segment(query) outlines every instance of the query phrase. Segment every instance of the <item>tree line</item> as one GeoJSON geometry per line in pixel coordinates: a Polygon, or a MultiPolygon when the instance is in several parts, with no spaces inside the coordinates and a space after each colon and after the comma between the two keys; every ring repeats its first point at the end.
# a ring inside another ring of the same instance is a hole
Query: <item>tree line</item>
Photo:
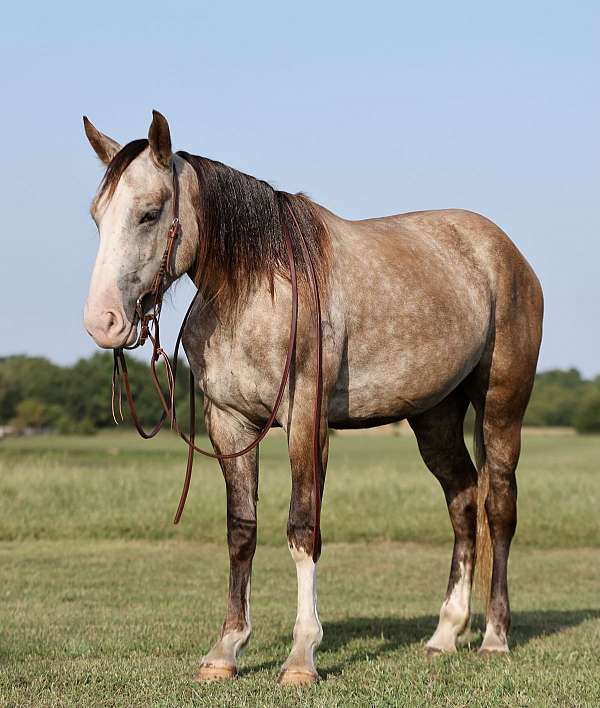
{"type": "MultiPolygon", "coordinates": [[[[42,357],[16,356],[0,358],[0,426],[9,426],[18,431],[28,429],[44,429],[67,433],[92,433],[99,429],[114,426],[110,408],[110,383],[113,363],[112,354],[105,352],[77,361],[73,366],[59,366],[42,357]]],[[[537,374],[533,393],[525,418],[525,425],[572,427],[581,433],[600,433],[600,375],[592,380],[585,380],[576,368],[566,370],[551,370],[537,374]]],[[[137,407],[143,422],[148,425],[154,422],[160,414],[160,405],[150,378],[147,364],[130,357],[128,366],[137,407]]],[[[178,418],[184,423],[187,419],[188,398],[187,394],[188,366],[182,361],[178,365],[177,389],[176,393],[178,418]]],[[[202,429],[201,411],[197,420],[198,429],[202,429]]],[[[123,411],[126,418],[128,414],[124,401],[123,411]]]]}
{"type": "MultiPolygon", "coordinates": [[[[9,426],[17,432],[34,429],[50,430],[63,433],[91,434],[100,429],[115,426],[111,411],[111,381],[113,366],[112,352],[99,353],[81,359],[71,366],[59,366],[42,357],[12,356],[0,359],[0,426],[9,426]]],[[[139,417],[145,426],[153,425],[160,417],[162,409],[150,376],[148,364],[128,356],[128,372],[139,417]]],[[[187,430],[189,397],[187,393],[189,370],[186,364],[180,359],[177,369],[176,393],[177,415],[183,429],[187,430]]],[[[203,431],[202,406],[197,404],[197,429],[203,431]]],[[[124,391],[123,392],[123,415],[126,421],[130,418],[124,391]]],[[[159,375],[166,393],[166,379],[164,369],[158,365],[159,375]]]]}

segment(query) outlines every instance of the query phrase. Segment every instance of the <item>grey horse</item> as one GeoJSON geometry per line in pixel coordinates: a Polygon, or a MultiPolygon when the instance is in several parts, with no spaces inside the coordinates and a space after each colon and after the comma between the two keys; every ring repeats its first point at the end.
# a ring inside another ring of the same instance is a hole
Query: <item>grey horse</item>
{"type": "MultiPolygon", "coordinates": [[[[475,561],[489,596],[481,654],[506,653],[510,616],[506,566],[516,523],[516,477],[522,421],[532,388],[541,338],[543,302],[540,284],[525,258],[500,228],[479,214],[457,209],[417,212],[360,221],[344,220],[304,196],[277,191],[266,183],[207,158],[172,152],[169,125],[156,111],[147,138],[121,146],[84,119],[87,138],[108,170],[90,209],[101,237],[84,316],[86,329],[100,347],[119,348],[136,340],[135,304],[158,270],[172,208],[171,170],[175,164],[181,184],[180,217],[183,234],[177,244],[171,281],[187,273],[201,292],[184,331],[183,346],[204,397],[206,427],[215,449],[226,454],[250,443],[272,410],[286,354],[292,295],[282,233],[292,215],[308,244],[321,287],[323,352],[323,401],[320,428],[322,459],[320,486],[322,494],[327,463],[329,428],[361,428],[407,419],[415,433],[423,460],[443,487],[455,536],[450,575],[437,629],[427,644],[429,654],[455,651],[457,639],[468,628],[475,561]],[[464,443],[463,420],[470,402],[476,411],[476,463],[472,461],[464,443]]],[[[318,676],[313,655],[323,636],[317,611],[316,558],[312,552],[317,500],[312,487],[311,442],[316,346],[311,295],[297,232],[290,228],[300,279],[298,338],[290,380],[276,421],[287,433],[292,480],[287,538],[298,574],[298,606],[292,649],[278,677],[282,683],[312,683],[318,676]]],[[[240,458],[221,462],[227,490],[227,520],[230,567],[228,607],[220,637],[201,662],[198,680],[234,677],[238,653],[250,638],[250,577],[256,542],[258,455],[254,450],[240,458]]]]}

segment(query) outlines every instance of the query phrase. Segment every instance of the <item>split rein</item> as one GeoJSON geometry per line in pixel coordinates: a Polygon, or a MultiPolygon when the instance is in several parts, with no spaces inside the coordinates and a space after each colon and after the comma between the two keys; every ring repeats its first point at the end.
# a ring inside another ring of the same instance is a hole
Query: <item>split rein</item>
{"type": "MultiPolygon", "coordinates": [[[[175,391],[179,351],[184,330],[199,293],[195,294],[185,314],[177,338],[171,361],[161,346],[159,324],[164,292],[176,242],[181,233],[179,217],[179,181],[177,171],[173,163],[172,179],[173,187],[173,218],[167,234],[167,240],[158,271],[149,290],[137,299],[133,327],[140,321],[140,333],[134,345],[113,349],[114,360],[111,397],[111,408],[114,421],[118,424],[117,413],[123,421],[122,396],[123,387],[134,426],[143,439],[154,438],[168,418],[171,427],[188,446],[188,456],[183,486],[174,520],[175,525],[180,522],[190,487],[195,452],[220,461],[238,458],[255,449],[265,437],[274,423],[284,395],[296,346],[298,315],[298,279],[292,242],[284,220],[282,231],[287,253],[292,294],[291,317],[286,360],[273,408],[265,424],[251,443],[237,452],[225,453],[206,451],[196,445],[195,379],[190,367],[189,376],[189,434],[185,434],[178,425],[175,407],[175,391]],[[162,407],[161,417],[148,433],[142,426],[131,389],[124,351],[143,346],[148,339],[153,343],[150,363],[151,379],[162,407]],[[164,364],[167,380],[167,396],[163,391],[156,367],[161,358],[164,364]],[[152,301],[152,308],[149,314],[144,314],[144,301],[148,296],[152,301]]],[[[317,343],[316,353],[315,394],[312,425],[312,477],[315,507],[315,519],[312,544],[312,557],[316,563],[320,550],[321,468],[322,463],[320,442],[322,401],[322,344],[321,305],[316,269],[305,239],[293,211],[288,207],[299,238],[299,243],[314,299],[314,314],[317,343]]]]}

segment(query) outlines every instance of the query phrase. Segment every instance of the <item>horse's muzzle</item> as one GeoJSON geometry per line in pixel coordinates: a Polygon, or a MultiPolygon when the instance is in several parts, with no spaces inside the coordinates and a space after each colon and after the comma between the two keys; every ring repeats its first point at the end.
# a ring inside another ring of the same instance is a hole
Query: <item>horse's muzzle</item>
{"type": "Polygon", "coordinates": [[[90,308],[86,305],[84,316],[84,326],[94,341],[99,347],[107,349],[117,348],[129,345],[135,341],[137,337],[135,322],[131,323],[117,308],[98,311],[90,308]]]}

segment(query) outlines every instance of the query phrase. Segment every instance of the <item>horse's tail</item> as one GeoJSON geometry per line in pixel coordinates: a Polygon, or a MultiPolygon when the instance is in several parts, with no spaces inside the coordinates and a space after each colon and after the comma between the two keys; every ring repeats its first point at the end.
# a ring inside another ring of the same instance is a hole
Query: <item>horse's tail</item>
{"type": "Polygon", "coordinates": [[[474,435],[474,443],[475,457],[478,476],[477,499],[476,553],[475,572],[475,584],[476,592],[487,610],[490,593],[492,562],[492,550],[490,533],[485,504],[489,487],[489,473],[485,464],[486,453],[483,437],[483,413],[478,412],[476,416],[474,435]]]}

